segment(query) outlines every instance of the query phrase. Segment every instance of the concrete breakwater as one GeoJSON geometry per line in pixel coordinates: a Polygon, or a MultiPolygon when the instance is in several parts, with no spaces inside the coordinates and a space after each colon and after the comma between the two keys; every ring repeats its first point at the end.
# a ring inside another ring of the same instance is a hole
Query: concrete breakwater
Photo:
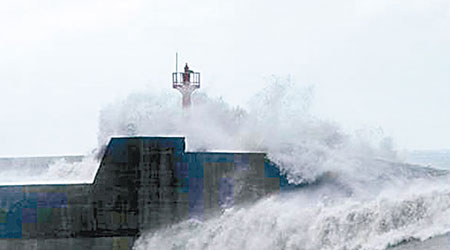
{"type": "Polygon", "coordinates": [[[185,140],[181,137],[128,137],[112,139],[106,148],[95,178],[92,184],[0,186],[0,249],[130,249],[135,238],[146,230],[154,230],[190,218],[204,219],[226,207],[253,201],[265,195],[283,190],[292,188],[276,166],[265,158],[265,153],[237,153],[185,152],[185,140]]]}

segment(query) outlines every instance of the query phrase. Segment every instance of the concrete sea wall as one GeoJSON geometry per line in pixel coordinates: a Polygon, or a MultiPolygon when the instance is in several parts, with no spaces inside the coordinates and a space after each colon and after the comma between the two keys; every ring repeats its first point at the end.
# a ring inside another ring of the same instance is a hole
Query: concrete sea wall
{"type": "Polygon", "coordinates": [[[227,207],[253,201],[265,195],[291,188],[276,166],[267,160],[264,153],[229,153],[185,152],[185,140],[180,137],[129,137],[112,139],[106,149],[93,184],[0,186],[0,249],[129,249],[134,239],[144,230],[154,230],[190,218],[203,219],[227,207]]]}

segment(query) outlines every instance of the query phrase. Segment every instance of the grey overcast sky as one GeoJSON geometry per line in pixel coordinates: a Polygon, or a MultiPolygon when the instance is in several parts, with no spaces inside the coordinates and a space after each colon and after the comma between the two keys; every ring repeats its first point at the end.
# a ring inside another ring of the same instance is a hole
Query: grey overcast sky
{"type": "Polygon", "coordinates": [[[213,96],[221,96],[230,103],[244,105],[246,100],[259,90],[269,75],[290,76],[299,84],[313,85],[315,90],[314,111],[318,116],[335,121],[349,130],[365,127],[380,127],[389,135],[393,136],[398,149],[441,149],[450,147],[450,0],[280,0],[276,1],[260,0],[77,0],[0,0],[0,156],[72,154],[85,153],[96,146],[98,112],[105,105],[134,91],[170,88],[170,75],[174,68],[174,53],[180,51],[180,62],[189,61],[192,67],[202,72],[203,91],[213,96]]]}

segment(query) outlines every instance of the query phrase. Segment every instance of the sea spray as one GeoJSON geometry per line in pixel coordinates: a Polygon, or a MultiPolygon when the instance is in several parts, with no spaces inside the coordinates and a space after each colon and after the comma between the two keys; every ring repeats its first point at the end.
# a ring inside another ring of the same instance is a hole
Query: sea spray
{"type": "Polygon", "coordinates": [[[220,216],[202,222],[190,220],[154,232],[144,233],[134,246],[135,250],[163,249],[180,250],[210,250],[259,249],[276,250],[354,249],[384,249],[388,246],[410,239],[424,239],[447,232],[450,227],[450,222],[447,218],[450,214],[450,189],[448,177],[439,181],[439,187],[429,188],[417,188],[424,184],[429,184],[422,180],[403,186],[390,187],[382,193],[373,197],[367,197],[355,196],[347,197],[339,195],[340,191],[333,188],[326,188],[326,184],[318,190],[306,190],[295,192],[285,196],[272,196],[264,199],[250,206],[233,208],[226,211],[220,216]]]}
{"type": "Polygon", "coordinates": [[[384,158],[395,160],[394,152],[366,142],[364,138],[360,136],[356,137],[342,132],[340,127],[334,123],[316,118],[310,113],[311,97],[313,92],[311,87],[300,87],[288,79],[275,78],[273,82],[254,97],[249,103],[250,108],[234,107],[227,104],[221,99],[213,99],[202,93],[193,93],[193,106],[184,113],[180,106],[178,93],[144,93],[134,94],[120,102],[110,105],[101,111],[99,133],[99,147],[106,145],[112,136],[148,135],[154,136],[179,135],[186,136],[188,151],[253,151],[266,152],[271,160],[278,164],[281,170],[288,175],[289,180],[293,183],[310,183],[320,176],[327,172],[350,172],[360,166],[365,159],[384,158]]]}
{"type": "MultiPolygon", "coordinates": [[[[347,134],[335,123],[318,119],[309,110],[313,89],[300,87],[288,81],[278,79],[252,98],[247,109],[229,106],[221,99],[214,99],[197,92],[193,97],[193,106],[186,112],[180,109],[178,93],[135,93],[121,101],[109,105],[100,112],[97,155],[101,157],[105,145],[115,136],[175,136],[186,136],[189,151],[263,151],[287,174],[290,182],[308,184],[303,188],[285,195],[268,197],[254,204],[228,209],[222,215],[203,221],[190,220],[156,231],[143,233],[135,245],[135,249],[302,249],[381,249],[410,238],[424,239],[449,231],[449,224],[445,218],[449,217],[450,190],[447,172],[400,163],[392,149],[392,142],[378,130],[364,130],[354,134],[347,134]]],[[[79,163],[55,162],[39,176],[39,183],[70,183],[91,182],[98,166],[98,159],[91,155],[79,163]]]]}
{"type": "MultiPolygon", "coordinates": [[[[53,157],[56,158],[49,162],[44,161],[37,158],[35,163],[31,165],[15,164],[10,165],[3,169],[0,178],[0,185],[18,185],[41,184],[64,184],[87,183],[92,183],[95,177],[99,164],[94,154],[89,154],[75,161],[70,161],[63,157],[53,157]]],[[[45,156],[41,158],[45,160],[45,156]]]]}
{"type": "Polygon", "coordinates": [[[335,123],[319,119],[310,113],[313,88],[302,88],[287,80],[278,79],[251,99],[248,109],[230,106],[221,99],[213,99],[202,93],[196,93],[193,97],[193,106],[184,113],[179,107],[178,96],[167,93],[163,94],[142,93],[130,96],[122,102],[110,106],[102,111],[100,119],[99,145],[105,144],[112,135],[181,135],[187,137],[188,151],[262,151],[286,173],[290,183],[311,184],[286,196],[272,196],[247,207],[235,207],[226,211],[220,216],[202,222],[189,220],[165,229],[144,233],[135,245],[135,249],[305,249],[382,249],[390,245],[413,238],[422,239],[447,232],[450,226],[443,218],[449,215],[450,189],[446,172],[400,163],[392,146],[392,140],[384,137],[381,130],[361,130],[354,134],[347,134],[335,123]],[[438,182],[440,187],[432,190],[423,187],[435,187],[438,182]]]}

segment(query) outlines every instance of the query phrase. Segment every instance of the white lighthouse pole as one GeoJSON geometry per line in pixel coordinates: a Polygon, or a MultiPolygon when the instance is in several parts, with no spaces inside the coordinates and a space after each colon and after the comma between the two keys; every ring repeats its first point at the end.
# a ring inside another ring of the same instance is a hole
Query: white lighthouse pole
{"type": "Polygon", "coordinates": [[[184,72],[178,72],[178,53],[176,53],[176,72],[173,73],[172,78],[173,88],[179,90],[182,95],[182,107],[185,109],[189,108],[191,104],[191,96],[194,91],[200,87],[200,72],[195,72],[189,69],[187,62],[185,67],[184,72]]]}

